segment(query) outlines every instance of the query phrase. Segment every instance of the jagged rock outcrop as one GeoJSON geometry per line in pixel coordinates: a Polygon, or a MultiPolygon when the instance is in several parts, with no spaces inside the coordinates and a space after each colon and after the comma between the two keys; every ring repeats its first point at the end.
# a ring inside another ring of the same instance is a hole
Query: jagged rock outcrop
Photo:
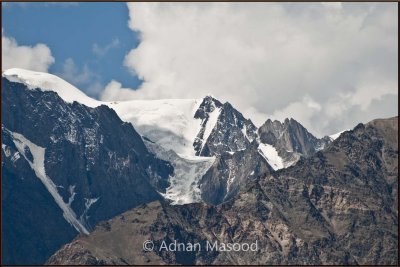
{"type": "Polygon", "coordinates": [[[258,152],[257,145],[257,129],[251,121],[247,119],[228,102],[223,103],[210,96],[206,96],[203,100],[196,112],[194,117],[202,120],[202,126],[195,140],[194,145],[197,155],[206,157],[215,156],[216,158],[213,164],[199,182],[202,200],[208,203],[215,204],[219,204],[235,196],[245,185],[261,175],[265,175],[273,170],[264,157],[258,152]]]}
{"type": "Polygon", "coordinates": [[[314,136],[303,126],[293,118],[287,119],[282,123],[277,120],[273,121],[269,119],[258,129],[258,133],[261,144],[262,143],[271,145],[276,148],[278,155],[284,159],[286,166],[290,166],[299,160],[301,156],[307,157],[322,149],[332,141],[328,136],[319,139],[314,136]]]}
{"type": "Polygon", "coordinates": [[[242,114],[235,109],[229,102],[223,104],[210,96],[206,96],[195,114],[195,118],[202,119],[202,126],[196,139],[194,145],[196,151],[196,155],[203,156],[215,156],[227,152],[233,152],[245,149],[249,147],[251,142],[256,139],[257,133],[257,129],[249,119],[245,119],[242,114]]]}

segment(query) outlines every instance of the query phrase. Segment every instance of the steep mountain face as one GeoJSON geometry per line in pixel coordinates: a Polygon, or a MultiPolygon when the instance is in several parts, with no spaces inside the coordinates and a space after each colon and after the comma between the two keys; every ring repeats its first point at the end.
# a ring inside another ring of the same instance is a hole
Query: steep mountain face
{"type": "Polygon", "coordinates": [[[269,165],[259,152],[257,148],[257,142],[253,141],[248,148],[234,152],[224,152],[216,157],[214,163],[200,180],[200,187],[202,200],[210,204],[216,205],[224,202],[232,198],[243,188],[249,183],[260,177],[274,172],[273,168],[269,165]]]}
{"type": "Polygon", "coordinates": [[[195,140],[194,145],[196,151],[196,155],[205,156],[211,156],[220,155],[226,152],[234,152],[243,150],[249,147],[251,142],[257,137],[257,129],[251,121],[244,118],[242,114],[232,107],[232,105],[228,102],[223,104],[210,96],[204,97],[204,99],[199,108],[195,114],[195,118],[198,118],[202,120],[201,126],[202,126],[195,140]]]}
{"type": "Polygon", "coordinates": [[[124,123],[113,110],[104,105],[91,108],[76,102],[67,103],[54,92],[28,88],[25,84],[2,78],[2,208],[3,264],[39,264],[44,262],[52,253],[79,233],[88,234],[99,221],[107,219],[138,205],[162,198],[156,191],[164,192],[169,185],[168,177],[173,173],[173,168],[168,162],[158,159],[145,146],[140,136],[129,123],[124,123]]]}
{"type": "Polygon", "coordinates": [[[322,149],[333,140],[327,136],[320,139],[317,138],[310,133],[297,121],[291,118],[292,119],[287,119],[282,123],[277,120],[273,121],[269,119],[258,129],[258,133],[261,143],[273,146],[277,151],[278,154],[283,160],[285,167],[294,164],[302,156],[307,157],[322,149]]]}
{"type": "Polygon", "coordinates": [[[174,167],[175,171],[171,178],[171,185],[164,196],[175,204],[183,204],[204,201],[209,203],[218,204],[228,199],[236,194],[242,186],[262,173],[272,170],[265,158],[258,153],[257,146],[253,144],[257,136],[257,129],[250,120],[244,118],[242,114],[235,109],[228,103],[222,103],[210,95],[201,100],[139,100],[109,104],[118,114],[124,120],[132,123],[147,140],[146,144],[158,157],[169,161],[174,167]],[[239,155],[245,156],[249,164],[244,168],[239,165],[240,160],[239,155]]]}
{"type": "Polygon", "coordinates": [[[12,135],[2,127],[2,264],[42,264],[52,253],[71,240],[76,236],[77,232],[73,226],[63,218],[63,212],[57,204],[51,198],[47,189],[40,181],[33,170],[14,144],[12,135]],[[36,202],[36,207],[32,205],[36,202]]]}
{"type": "Polygon", "coordinates": [[[259,178],[247,185],[244,190],[231,200],[217,206],[212,206],[202,203],[179,206],[171,206],[163,201],[157,201],[134,209],[101,224],[88,236],[76,238],[73,242],[65,246],[51,257],[47,263],[54,264],[230,264],[398,264],[398,117],[394,118],[376,120],[366,124],[359,124],[352,130],[346,132],[326,147],[308,158],[302,158],[296,165],[259,178]],[[204,249],[207,242],[252,244],[257,241],[257,248],[253,251],[221,251],[204,249]],[[180,251],[171,251],[162,246],[164,240],[168,245],[176,241],[180,243],[199,243],[203,249],[180,251]],[[153,240],[154,248],[152,252],[144,251],[142,245],[145,240],[153,240]]]}
{"type": "Polygon", "coordinates": [[[211,96],[198,100],[139,100],[124,102],[110,103],[109,106],[113,108],[123,120],[131,122],[148,141],[146,144],[161,158],[170,161],[176,170],[171,179],[171,185],[164,196],[175,204],[183,204],[203,201],[214,204],[218,204],[231,198],[240,190],[242,186],[251,181],[259,175],[273,171],[267,160],[268,156],[262,156],[259,152],[257,146],[257,129],[251,121],[247,119],[228,102],[223,103],[211,96]],[[246,158],[247,166],[242,166],[240,157],[246,158]]]}
{"type": "Polygon", "coordinates": [[[273,169],[268,163],[265,158],[260,155],[257,148],[257,129],[251,121],[244,118],[242,114],[233,108],[231,104],[227,102],[223,104],[211,96],[207,96],[203,100],[195,114],[195,117],[202,120],[200,131],[195,140],[194,145],[197,155],[208,157],[213,156],[217,158],[199,182],[202,200],[211,204],[219,204],[235,196],[241,189],[245,185],[261,175],[269,174],[273,169]]]}

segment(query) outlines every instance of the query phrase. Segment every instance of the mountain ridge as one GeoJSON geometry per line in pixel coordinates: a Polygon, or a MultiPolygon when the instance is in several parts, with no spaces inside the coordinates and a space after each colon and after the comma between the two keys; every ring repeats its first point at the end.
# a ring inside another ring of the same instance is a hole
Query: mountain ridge
{"type": "Polygon", "coordinates": [[[296,165],[256,179],[247,185],[240,193],[230,200],[216,206],[200,203],[196,203],[179,206],[171,206],[164,202],[153,202],[127,212],[98,226],[92,234],[83,238],[77,238],[57,252],[48,260],[47,264],[84,264],[91,263],[114,264],[308,264],[316,265],[335,264],[351,265],[356,264],[397,264],[398,260],[398,182],[398,117],[358,125],[309,158],[302,158],[296,165]],[[169,244],[175,240],[182,243],[205,242],[253,242],[257,240],[260,247],[257,252],[209,252],[205,251],[181,252],[160,250],[160,243],[163,239],[169,244]],[[129,249],[117,249],[100,240],[113,240],[114,234],[118,234],[117,240],[129,249]],[[153,252],[144,252],[141,245],[144,240],[153,240],[155,247],[153,252]],[[131,232],[135,233],[135,241],[123,236],[131,232]]]}

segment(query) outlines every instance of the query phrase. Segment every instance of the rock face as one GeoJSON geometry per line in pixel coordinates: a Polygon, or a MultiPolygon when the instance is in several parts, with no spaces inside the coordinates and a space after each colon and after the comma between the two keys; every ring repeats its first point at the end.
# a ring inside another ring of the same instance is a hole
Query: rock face
{"type": "Polygon", "coordinates": [[[200,187],[202,200],[210,204],[216,205],[224,202],[232,198],[243,188],[249,183],[260,177],[275,172],[272,168],[260,154],[257,148],[257,142],[253,141],[246,149],[235,152],[225,152],[217,156],[213,164],[201,179],[199,183],[200,187]]]}
{"type": "Polygon", "coordinates": [[[257,129],[251,121],[247,119],[228,102],[223,104],[219,101],[211,96],[207,96],[203,100],[195,114],[195,118],[202,119],[202,126],[194,142],[194,147],[196,151],[196,155],[207,157],[213,156],[216,157],[214,163],[208,170],[199,182],[202,200],[211,204],[219,204],[233,197],[240,191],[243,186],[252,181],[257,177],[269,173],[273,170],[264,157],[261,156],[257,148],[257,129]]]}
{"type": "Polygon", "coordinates": [[[282,123],[277,120],[273,121],[269,119],[258,129],[258,133],[261,143],[268,144],[276,148],[279,156],[283,158],[286,167],[293,164],[302,156],[307,157],[322,149],[332,141],[327,135],[323,138],[319,139],[314,136],[310,133],[297,121],[291,118],[292,119],[287,119],[282,123]]]}
{"type": "Polygon", "coordinates": [[[56,253],[48,260],[47,264],[86,264],[90,263],[103,264],[328,264],[332,265],[353,264],[398,264],[398,117],[394,118],[376,120],[364,125],[360,124],[350,131],[344,133],[329,145],[308,158],[302,158],[296,165],[259,178],[247,185],[244,190],[231,200],[217,206],[213,206],[201,203],[178,206],[171,206],[163,201],[157,201],[139,207],[100,224],[96,228],[89,236],[79,237],[56,253]],[[253,243],[257,240],[257,249],[253,251],[205,251],[206,242],[216,242],[223,243],[253,243]],[[192,251],[169,251],[162,246],[164,240],[168,245],[175,241],[182,243],[199,243],[203,249],[192,251]],[[153,240],[154,249],[151,253],[144,251],[142,245],[145,240],[153,240]]]}
{"type": "Polygon", "coordinates": [[[164,192],[169,185],[168,177],[174,170],[168,162],[159,159],[147,150],[140,136],[129,123],[123,123],[113,110],[105,106],[90,108],[75,102],[71,104],[64,101],[55,93],[50,91],[45,92],[27,88],[24,84],[12,82],[2,77],[2,235],[3,245],[2,252],[4,264],[41,264],[63,244],[71,240],[78,232],[87,233],[100,221],[105,220],[143,203],[153,201],[161,198],[157,191],[164,192]]]}
{"type": "Polygon", "coordinates": [[[241,113],[232,107],[232,105],[228,102],[223,104],[210,96],[206,96],[195,114],[195,118],[198,118],[202,119],[202,126],[196,139],[194,145],[196,151],[196,155],[205,156],[215,156],[227,152],[234,152],[248,148],[257,135],[257,129],[251,121],[252,120],[245,119],[241,113]]]}

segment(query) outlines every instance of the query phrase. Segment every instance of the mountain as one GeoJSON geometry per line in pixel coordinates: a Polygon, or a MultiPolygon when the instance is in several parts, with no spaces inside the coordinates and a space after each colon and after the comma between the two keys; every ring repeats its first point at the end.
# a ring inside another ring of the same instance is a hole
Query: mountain
{"type": "Polygon", "coordinates": [[[268,120],[260,129],[228,102],[224,103],[211,96],[198,99],[137,100],[112,102],[104,102],[93,99],[59,77],[50,74],[18,69],[10,69],[2,73],[2,190],[3,210],[4,262],[23,264],[44,262],[47,257],[62,245],[71,240],[79,233],[88,235],[99,221],[107,220],[127,210],[156,200],[174,205],[201,203],[216,205],[230,201],[251,184],[263,177],[274,175],[282,169],[308,158],[332,142],[332,137],[316,138],[299,123],[292,119],[281,122],[268,120]],[[51,222],[47,226],[37,221],[37,216],[51,222]]]}
{"type": "Polygon", "coordinates": [[[194,117],[202,120],[202,126],[195,140],[194,145],[196,151],[196,155],[207,156],[213,156],[220,155],[225,152],[234,152],[246,149],[257,136],[257,129],[249,119],[245,119],[241,113],[235,109],[233,107],[229,102],[223,104],[217,100],[210,96],[206,96],[203,100],[195,114],[194,117]]]}
{"type": "MultiPolygon", "coordinates": [[[[106,106],[89,107],[76,102],[69,103],[60,97],[58,92],[40,89],[35,89],[35,85],[29,86],[23,83],[13,81],[16,77],[3,76],[2,81],[2,253],[4,264],[41,264],[63,244],[69,241],[79,233],[88,234],[99,221],[109,219],[122,212],[142,204],[162,198],[158,192],[165,192],[169,184],[169,176],[174,172],[171,164],[157,158],[147,148],[131,124],[123,122],[112,109],[106,106]]],[[[58,82],[59,78],[49,76],[58,82]]],[[[46,83],[44,87],[53,85],[46,83]]]]}
{"type": "MultiPolygon", "coordinates": [[[[170,163],[175,166],[175,171],[169,180],[174,180],[164,197],[175,203],[181,204],[202,201],[217,204],[228,199],[241,189],[242,185],[263,173],[282,168],[293,164],[302,156],[308,156],[325,144],[313,136],[302,126],[292,119],[286,121],[282,124],[276,120],[273,124],[269,119],[259,130],[250,120],[246,118],[229,103],[223,103],[211,96],[200,99],[137,100],[118,102],[101,102],[88,97],[76,88],[59,78],[48,74],[18,69],[10,69],[3,74],[8,80],[24,84],[30,88],[38,87],[42,91],[56,92],[67,103],[77,102],[83,105],[94,108],[105,105],[114,110],[123,121],[131,123],[143,138],[148,140],[147,144],[154,144],[159,146],[152,152],[164,151],[164,154],[174,152],[176,163],[170,158],[170,163]],[[200,168],[187,179],[178,173],[187,172],[187,164],[179,164],[186,161],[191,163],[208,161],[210,168],[200,168]],[[234,153],[252,155],[248,162],[254,162],[251,168],[242,168],[238,171],[238,162],[232,161],[234,153]],[[187,193],[178,193],[183,187],[192,191],[187,193]],[[300,149],[295,149],[297,144],[301,144],[300,149]],[[273,138],[268,138],[272,134],[273,138]]],[[[158,157],[164,157],[159,153],[158,157]]]]}
{"type": "MultiPolygon", "coordinates": [[[[93,108],[105,105],[113,109],[122,120],[132,124],[148,145],[153,144],[159,147],[152,151],[162,158],[168,158],[175,169],[170,178],[171,182],[164,197],[178,204],[197,202],[204,200],[214,204],[217,199],[206,197],[222,191],[226,193],[217,201],[222,201],[233,194],[228,192],[237,192],[245,181],[259,174],[257,170],[249,169],[245,172],[238,172],[235,177],[237,181],[228,188],[228,173],[235,173],[235,170],[229,170],[234,165],[224,161],[226,152],[233,153],[245,150],[254,150],[254,146],[249,145],[256,139],[257,129],[249,119],[245,119],[242,114],[235,109],[228,103],[223,104],[211,96],[200,99],[135,100],[120,102],[102,102],[89,98],[76,88],[54,75],[18,69],[11,69],[4,72],[3,76],[16,83],[21,83],[32,89],[37,88],[43,92],[55,92],[67,103],[78,103],[93,108]],[[200,165],[207,160],[209,166],[229,168],[222,171],[227,174],[218,183],[219,177],[211,177],[212,174],[217,172],[204,167],[198,168],[188,167],[184,162],[194,163],[198,161],[200,165]],[[190,178],[184,177],[188,169],[191,168],[190,178]],[[182,187],[191,191],[182,194],[182,187]],[[176,153],[171,159],[167,154],[176,153]],[[218,181],[213,186],[210,181],[218,181]],[[214,190],[215,192],[206,192],[206,190],[214,190]],[[203,177],[208,170],[207,176],[203,177]],[[206,185],[202,185],[203,180],[206,185]]],[[[256,153],[252,152],[248,154],[256,155],[253,160],[258,162],[254,166],[264,165],[261,169],[269,169],[265,157],[261,157],[256,153]]]]}
{"type": "Polygon", "coordinates": [[[203,176],[200,181],[200,188],[202,200],[207,203],[215,205],[222,203],[232,198],[249,183],[261,176],[273,173],[273,169],[259,152],[257,142],[253,141],[248,148],[234,152],[224,152],[216,157],[214,163],[203,176]]]}
{"type": "Polygon", "coordinates": [[[295,120],[291,118],[292,119],[287,119],[282,123],[277,120],[273,121],[269,119],[258,129],[258,134],[260,138],[261,148],[264,151],[272,146],[277,152],[277,157],[283,159],[276,165],[284,167],[287,167],[297,162],[301,156],[307,157],[313,154],[317,151],[323,148],[333,140],[327,136],[323,138],[319,139],[309,133],[305,127],[295,120]]]}
{"type": "Polygon", "coordinates": [[[300,265],[311,264],[348,265],[352,264],[371,265],[381,264],[394,265],[398,263],[398,117],[387,119],[378,119],[366,124],[359,124],[354,129],[343,133],[329,145],[307,158],[302,158],[295,165],[258,178],[251,182],[235,197],[217,206],[200,203],[172,206],[162,200],[146,204],[126,212],[110,220],[100,223],[90,235],[76,238],[49,258],[47,264],[250,264],[293,264],[300,265]],[[236,251],[206,250],[207,241],[212,244],[243,243],[253,244],[257,241],[254,251],[236,251]],[[202,249],[167,250],[162,244],[173,245],[175,240],[185,245],[198,243],[202,249]],[[144,240],[151,240],[154,245],[153,251],[143,251],[144,240]]]}
{"type": "Polygon", "coordinates": [[[169,159],[176,170],[169,180],[173,180],[164,197],[175,203],[180,204],[204,201],[213,204],[218,204],[232,197],[241,189],[242,185],[260,175],[292,165],[302,157],[307,157],[330,142],[331,138],[318,139],[310,133],[299,123],[292,119],[281,122],[268,120],[258,129],[251,120],[246,118],[228,102],[223,103],[211,96],[207,96],[202,99],[133,100],[128,101],[106,102],[97,101],[88,97],[76,88],[59,78],[49,74],[17,69],[10,69],[3,74],[7,79],[24,84],[31,88],[37,87],[42,91],[50,91],[55,92],[65,101],[69,103],[76,102],[92,108],[106,105],[115,111],[121,120],[132,124],[141,136],[148,141],[147,144],[159,145],[153,152],[164,151],[164,156],[158,153],[159,157],[169,159]],[[255,162],[250,167],[238,168],[240,161],[231,160],[234,153],[251,155],[247,162],[255,162]],[[192,168],[188,179],[181,174],[188,171],[187,164],[180,164],[184,162],[205,162],[209,162],[208,167],[192,168]],[[192,191],[183,194],[178,193],[183,187],[192,191]],[[171,158],[167,155],[173,151],[176,155],[171,158]]]}

